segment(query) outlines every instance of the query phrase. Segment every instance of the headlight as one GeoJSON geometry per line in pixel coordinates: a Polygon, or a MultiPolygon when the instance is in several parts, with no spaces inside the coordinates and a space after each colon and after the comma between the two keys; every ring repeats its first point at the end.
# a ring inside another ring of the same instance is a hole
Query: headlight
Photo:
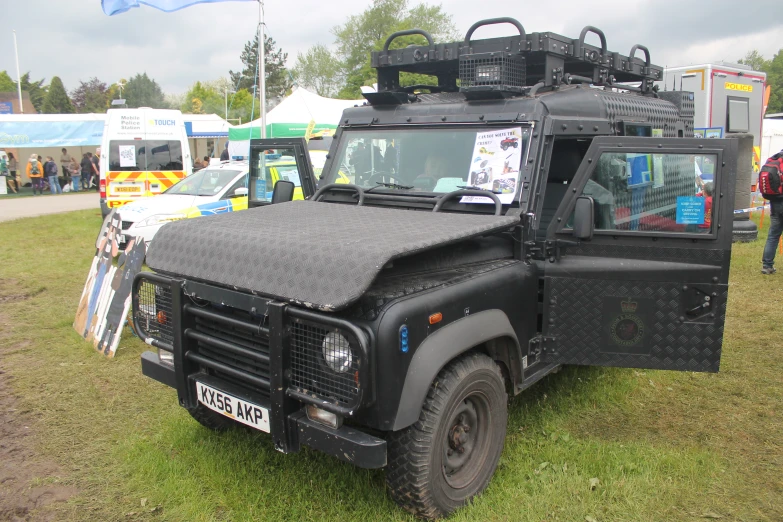
{"type": "Polygon", "coordinates": [[[186,214],[160,214],[148,217],[136,223],[136,227],[146,227],[150,226],[161,225],[171,221],[175,221],[187,218],[186,214]]]}
{"type": "Polygon", "coordinates": [[[330,332],[324,338],[322,345],[322,350],[325,362],[334,372],[343,373],[347,371],[351,368],[352,360],[352,354],[348,340],[341,334],[334,332],[330,332]]]}

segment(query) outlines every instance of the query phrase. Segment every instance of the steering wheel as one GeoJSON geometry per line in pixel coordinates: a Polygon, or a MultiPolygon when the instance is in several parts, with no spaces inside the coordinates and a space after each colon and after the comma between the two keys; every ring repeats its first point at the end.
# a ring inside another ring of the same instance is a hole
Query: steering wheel
{"type": "Polygon", "coordinates": [[[342,184],[335,183],[331,184],[328,184],[318,189],[312,197],[312,201],[318,201],[323,194],[328,190],[339,190],[356,192],[358,196],[358,201],[357,206],[363,205],[365,191],[360,187],[353,184],[342,184]]]}
{"type": "Polygon", "coordinates": [[[477,196],[486,197],[492,199],[495,205],[495,216],[500,216],[502,211],[502,204],[497,196],[493,192],[481,190],[465,189],[467,190],[460,190],[449,192],[441,197],[433,208],[433,212],[438,212],[446,201],[463,196],[477,196]]]}

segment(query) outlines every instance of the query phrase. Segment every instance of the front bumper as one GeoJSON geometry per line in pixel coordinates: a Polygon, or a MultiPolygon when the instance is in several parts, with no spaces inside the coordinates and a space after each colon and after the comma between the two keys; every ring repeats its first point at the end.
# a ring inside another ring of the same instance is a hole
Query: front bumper
{"type": "MultiPolygon", "coordinates": [[[[385,467],[387,463],[386,441],[348,426],[332,429],[310,420],[302,409],[287,415],[286,423],[288,428],[289,452],[298,450],[301,443],[362,468],[373,469],[385,467]]],[[[141,355],[142,374],[172,388],[176,388],[176,378],[174,368],[161,362],[157,353],[148,351],[141,355]]],[[[256,397],[250,398],[245,394],[232,389],[230,385],[206,375],[200,376],[191,375],[189,380],[193,386],[197,380],[230,392],[249,402],[256,403],[272,411],[270,401],[256,397]]]]}
{"type": "Polygon", "coordinates": [[[327,314],[320,314],[261,297],[189,281],[178,280],[143,271],[135,277],[133,295],[133,324],[137,334],[149,345],[172,354],[174,366],[163,364],[156,353],[146,351],[141,358],[143,374],[176,389],[180,406],[190,409],[197,407],[196,380],[269,409],[269,431],[275,448],[284,453],[295,452],[304,444],[364,468],[378,468],[386,465],[386,444],[384,440],[348,426],[334,429],[309,420],[304,413],[303,405],[310,404],[350,419],[358,409],[373,403],[374,399],[370,386],[369,335],[354,324],[327,314]],[[352,354],[351,371],[326,375],[325,366],[309,356],[315,347],[321,353],[321,337],[330,331],[339,331],[349,340],[352,354]]]}

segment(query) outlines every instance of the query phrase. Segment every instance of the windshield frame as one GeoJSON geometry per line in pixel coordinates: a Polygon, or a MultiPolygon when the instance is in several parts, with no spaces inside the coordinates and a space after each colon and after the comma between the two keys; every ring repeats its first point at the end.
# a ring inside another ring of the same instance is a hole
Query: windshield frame
{"type": "MultiPolygon", "coordinates": [[[[533,140],[535,121],[522,121],[520,122],[501,122],[490,124],[436,124],[382,125],[347,127],[341,128],[338,136],[334,136],[338,142],[335,153],[329,158],[324,166],[320,183],[323,186],[334,183],[350,183],[340,166],[346,165],[350,155],[346,151],[347,147],[357,136],[364,139],[384,139],[377,137],[378,133],[396,132],[411,133],[438,131],[462,131],[477,134],[521,127],[524,143],[522,147],[516,187],[511,198],[504,198],[503,205],[520,204],[527,162],[533,140]]],[[[417,189],[406,189],[379,185],[366,187],[359,185],[363,190],[378,194],[408,196],[440,197],[449,192],[417,189]]],[[[487,198],[463,198],[462,203],[493,203],[487,198]]],[[[469,179],[460,185],[470,187],[469,179]]],[[[399,185],[411,185],[398,180],[399,185]]],[[[470,170],[470,165],[465,165],[466,170],[470,170]]]]}

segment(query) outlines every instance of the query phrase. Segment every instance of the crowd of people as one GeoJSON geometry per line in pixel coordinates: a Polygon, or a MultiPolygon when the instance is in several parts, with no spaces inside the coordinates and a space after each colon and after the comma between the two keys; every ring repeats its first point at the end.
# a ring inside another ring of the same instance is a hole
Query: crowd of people
{"type": "Polygon", "coordinates": [[[88,152],[83,153],[80,161],[68,153],[67,149],[63,147],[59,162],[59,166],[52,156],[43,157],[34,153],[30,156],[25,166],[20,166],[19,161],[12,153],[8,152],[7,171],[6,177],[8,188],[13,193],[19,193],[22,168],[30,180],[34,195],[43,195],[44,191],[54,194],[61,194],[65,192],[77,192],[81,190],[99,190],[100,168],[100,148],[96,149],[96,153],[88,152]]]}

